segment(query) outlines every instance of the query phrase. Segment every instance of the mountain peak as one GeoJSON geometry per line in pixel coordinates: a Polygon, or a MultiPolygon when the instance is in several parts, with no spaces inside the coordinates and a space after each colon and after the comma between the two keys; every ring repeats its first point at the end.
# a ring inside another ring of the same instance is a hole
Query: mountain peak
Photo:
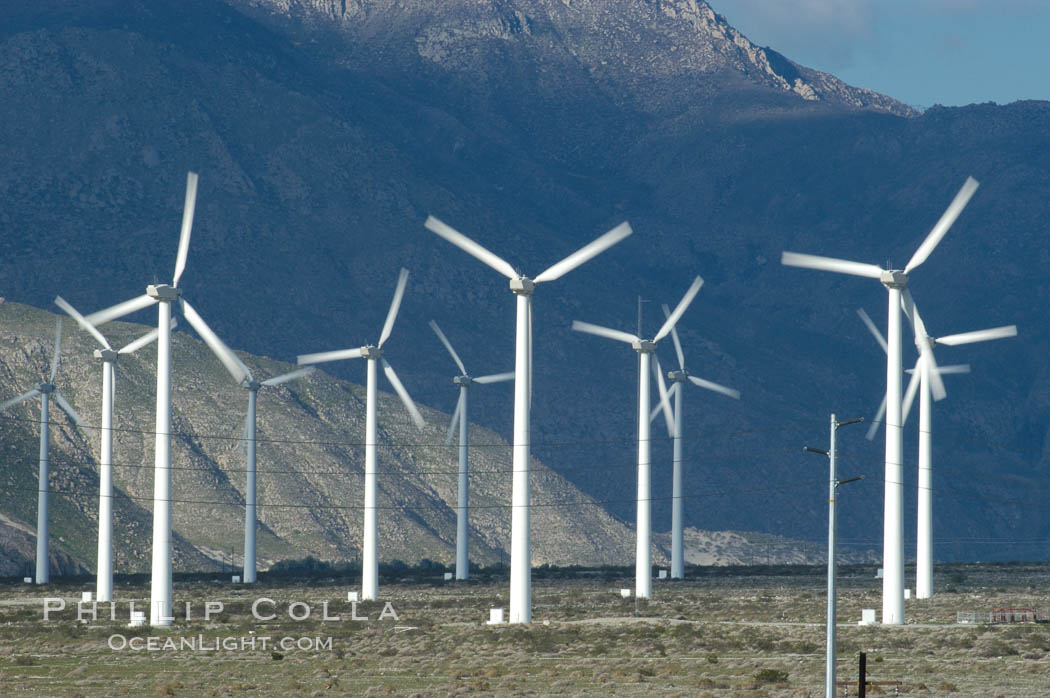
{"type": "Polygon", "coordinates": [[[334,36],[343,39],[342,59],[348,66],[378,70],[403,67],[406,60],[420,61],[448,73],[499,80],[499,60],[511,57],[531,63],[537,70],[537,77],[556,83],[581,68],[605,93],[620,94],[647,111],[681,108],[684,102],[703,102],[725,89],[763,89],[813,102],[823,102],[914,117],[918,113],[903,103],[870,90],[849,86],[833,76],[797,64],[772,49],[754,44],[702,0],[447,0],[437,5],[421,0],[225,0],[238,9],[300,34],[302,39],[315,42],[334,36]]]}

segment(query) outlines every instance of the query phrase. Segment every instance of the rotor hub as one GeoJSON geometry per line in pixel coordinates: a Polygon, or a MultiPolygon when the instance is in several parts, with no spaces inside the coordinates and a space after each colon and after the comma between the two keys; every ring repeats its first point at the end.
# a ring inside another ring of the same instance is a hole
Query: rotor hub
{"type": "Polygon", "coordinates": [[[146,294],[160,302],[172,302],[178,299],[182,295],[182,291],[176,287],[164,284],[159,285],[147,285],[146,294]]]}
{"type": "Polygon", "coordinates": [[[667,376],[671,381],[678,382],[682,382],[686,381],[689,375],[687,371],[683,370],[679,370],[677,371],[672,371],[668,372],[667,376]]]}
{"type": "Polygon", "coordinates": [[[531,295],[535,287],[535,283],[529,278],[523,276],[518,278],[510,279],[509,284],[510,290],[514,293],[520,295],[531,295]]]}
{"type": "Polygon", "coordinates": [[[104,362],[115,362],[119,356],[118,352],[112,349],[95,349],[93,353],[96,358],[104,362]]]}
{"type": "Polygon", "coordinates": [[[632,342],[632,347],[640,353],[653,353],[656,348],[656,343],[651,340],[643,340],[645,339],[632,342]]]}
{"type": "Polygon", "coordinates": [[[458,376],[453,378],[453,382],[458,385],[463,386],[469,387],[473,383],[473,379],[469,376],[464,375],[462,376],[458,376]]]}
{"type": "Polygon", "coordinates": [[[244,386],[248,391],[256,392],[262,387],[262,383],[258,381],[254,380],[247,380],[244,382],[244,386]]]}
{"type": "Polygon", "coordinates": [[[42,383],[37,388],[40,393],[45,394],[49,394],[55,392],[56,389],[54,385],[49,383],[42,383]]]}
{"type": "Polygon", "coordinates": [[[368,359],[379,359],[382,355],[382,351],[378,346],[368,345],[361,348],[361,357],[368,359]]]}
{"type": "Polygon", "coordinates": [[[884,270],[880,276],[880,280],[887,288],[894,289],[902,289],[907,286],[908,276],[904,271],[898,270],[884,270]]]}

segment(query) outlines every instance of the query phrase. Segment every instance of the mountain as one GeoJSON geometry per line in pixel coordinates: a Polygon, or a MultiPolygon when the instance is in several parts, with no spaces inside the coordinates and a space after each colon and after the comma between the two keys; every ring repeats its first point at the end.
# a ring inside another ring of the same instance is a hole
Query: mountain
{"type": "MultiPolygon", "coordinates": [[[[1050,103],[1038,102],[930,109],[919,115],[892,99],[852,88],[750,43],[703,3],[625,0],[332,3],[192,0],[172,6],[135,0],[48,2],[6,4],[0,43],[0,292],[10,300],[48,308],[56,292],[90,311],[142,292],[144,284],[171,279],[186,169],[202,173],[197,215],[184,286],[203,315],[234,348],[279,359],[376,340],[400,265],[413,270],[390,356],[414,399],[439,410],[454,407],[453,365],[425,325],[433,316],[476,372],[500,372],[512,366],[513,300],[501,277],[421,227],[431,212],[533,275],[626,218],[635,235],[535,295],[534,455],[625,522],[633,521],[636,358],[625,347],[568,331],[573,318],[635,331],[641,295],[644,333],[653,334],[661,321],[658,303],[675,303],[697,273],[707,282],[679,326],[690,371],[743,391],[740,403],[694,390],[686,400],[687,523],[701,530],[752,530],[820,541],[826,521],[826,465],[798,447],[827,443],[827,415],[871,416],[881,397],[885,361],[854,313],[862,305],[878,320],[886,294],[872,281],[781,267],[778,255],[786,249],[879,263],[907,260],[969,173],[983,184],[951,232],[910,283],[934,335],[1017,322],[1021,338],[960,349],[939,347],[939,361],[972,363],[974,374],[948,380],[949,398],[935,410],[935,525],[938,557],[1044,556],[1036,543],[1050,528],[1043,504],[1050,417],[1045,226],[1050,167],[1050,103]]],[[[881,539],[882,449],[854,427],[842,433],[840,473],[868,476],[843,497],[842,536],[859,544],[881,539]]],[[[661,428],[654,432],[654,527],[669,526],[670,453],[661,428]]],[[[497,390],[472,395],[472,418],[506,438],[510,431],[510,400],[497,390]]],[[[351,362],[328,368],[338,378],[360,381],[360,368],[351,362]]],[[[906,476],[915,480],[914,436],[906,440],[906,476]]],[[[665,367],[674,361],[669,345],[660,347],[665,367]]]]}
{"type": "MultiPolygon", "coordinates": [[[[260,393],[258,414],[259,562],[263,569],[282,559],[360,560],[365,388],[317,373],[260,393]]],[[[218,569],[224,564],[241,564],[244,514],[245,454],[239,443],[248,393],[237,387],[201,341],[176,332],[173,341],[173,523],[176,572],[218,569]]],[[[455,558],[458,447],[443,444],[448,415],[422,408],[429,427],[417,432],[396,396],[380,393],[378,450],[381,562],[431,560],[448,564],[455,558]]],[[[101,401],[101,365],[92,355],[96,341],[71,323],[65,329],[57,385],[89,426],[78,431],[60,410],[53,407],[50,464],[52,558],[58,572],[94,570],[97,523],[99,414],[101,401]]],[[[114,448],[114,536],[117,572],[148,571],[151,542],[156,351],[149,347],[121,357],[117,366],[114,448]]],[[[534,462],[533,560],[537,564],[629,564],[635,551],[629,529],[543,464],[534,462]]],[[[0,538],[0,574],[17,574],[34,559],[39,402],[35,398],[0,414],[0,441],[3,445],[0,538]]],[[[480,564],[496,564],[509,548],[510,446],[486,428],[471,429],[471,560],[480,564]]],[[[0,374],[5,385],[30,387],[40,382],[49,370],[56,316],[8,301],[0,304],[0,374]]],[[[103,328],[116,347],[149,330],[140,324],[114,323],[103,328]]],[[[290,366],[266,358],[241,355],[256,375],[267,376],[288,372],[290,366]]],[[[657,562],[665,559],[662,549],[653,549],[657,562]]]]}

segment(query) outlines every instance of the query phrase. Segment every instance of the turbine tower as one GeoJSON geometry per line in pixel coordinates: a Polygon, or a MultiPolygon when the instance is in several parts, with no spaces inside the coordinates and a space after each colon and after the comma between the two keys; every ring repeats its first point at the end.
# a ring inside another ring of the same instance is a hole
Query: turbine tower
{"type": "Polygon", "coordinates": [[[531,623],[531,571],[529,475],[530,461],[530,423],[532,367],[531,352],[531,297],[536,284],[556,280],[628,236],[632,231],[628,223],[624,222],[533,278],[521,274],[506,261],[434,217],[430,215],[424,224],[427,228],[508,278],[510,289],[516,296],[514,421],[512,444],[512,508],[509,623],[531,623]]]}
{"type": "Polygon", "coordinates": [[[147,286],[145,294],[86,316],[86,320],[97,327],[111,321],[155,304],[158,306],[158,339],[155,444],[153,531],[152,542],[150,626],[170,626],[174,620],[172,604],[172,492],[170,403],[171,381],[171,334],[172,302],[178,300],[182,293],[177,284],[185,268],[194,214],[198,175],[193,172],[188,172],[181,230],[172,284],[152,284],[147,286]]]}
{"type": "MultiPolygon", "coordinates": [[[[670,371],[665,375],[674,383],[669,391],[664,382],[664,376],[657,358],[654,367],[662,399],[654,412],[667,405],[670,394],[674,394],[673,418],[669,417],[667,408],[663,410],[673,445],[672,496],[672,527],[671,534],[672,550],[671,579],[684,579],[684,558],[683,473],[682,440],[683,429],[682,418],[684,385],[687,381],[699,387],[719,393],[740,400],[740,391],[691,375],[686,369],[683,350],[676,329],[672,327],[671,334],[679,365],[678,371],[670,371]]],[[[666,318],[671,316],[669,308],[665,303],[662,308],[666,318]]]]}
{"type": "MultiPolygon", "coordinates": [[[[901,405],[901,328],[900,314],[902,291],[906,289],[910,273],[924,263],[958,217],[979,185],[972,177],[967,179],[947,209],[931,230],[903,270],[885,270],[876,265],[786,251],[782,253],[782,264],[865,277],[879,280],[888,290],[888,301],[886,390],[887,404],[886,422],[883,566],[884,570],[882,624],[904,624],[903,507],[903,495],[901,405]]],[[[943,385],[938,374],[933,373],[931,377],[933,396],[938,400],[943,394],[943,385]]]]}
{"type": "Polygon", "coordinates": [[[378,600],[378,569],[377,534],[378,522],[376,464],[377,427],[376,420],[378,399],[377,388],[377,362],[381,360],[385,374],[419,429],[425,426],[424,420],[391,366],[382,356],[382,346],[390,336],[403,296],[409,273],[407,269],[401,268],[395,293],[377,344],[357,348],[303,355],[298,357],[298,364],[313,364],[353,358],[364,358],[368,360],[367,371],[365,459],[364,525],[362,559],[362,600],[378,600]]]}
{"type": "Polygon", "coordinates": [[[49,584],[49,408],[49,402],[52,395],[60,407],[74,422],[77,426],[83,428],[86,424],[74,409],[56,388],[55,380],[59,363],[62,321],[60,316],[56,324],[56,333],[49,379],[27,393],[0,404],[0,412],[39,395],[41,400],[39,467],[38,474],[38,512],[36,535],[36,567],[34,580],[36,584],[49,584]]]}
{"type": "Polygon", "coordinates": [[[673,312],[669,314],[663,325],[654,337],[648,340],[629,333],[579,321],[573,321],[572,330],[629,343],[639,356],[638,407],[638,470],[636,516],[636,585],[635,594],[637,598],[650,598],[652,582],[651,553],[651,523],[650,394],[649,390],[651,357],[659,341],[669,334],[698,292],[703,283],[701,277],[697,276],[673,312]]]}
{"type": "Polygon", "coordinates": [[[446,443],[450,445],[458,422],[459,428],[459,459],[458,482],[457,520],[456,580],[465,580],[469,578],[469,560],[468,457],[468,389],[473,384],[485,384],[505,381],[514,379],[514,372],[488,375],[474,378],[468,374],[463,363],[447,338],[435,321],[431,320],[429,324],[431,328],[446,348],[462,373],[452,379],[460,387],[460,395],[449,428],[446,443]]]}
{"type": "MultiPolygon", "coordinates": [[[[102,349],[94,349],[94,356],[101,361],[103,381],[102,392],[102,412],[100,436],[99,481],[100,486],[98,516],[99,520],[96,585],[96,598],[100,603],[113,601],[112,493],[112,428],[115,388],[115,364],[120,355],[132,353],[156,340],[158,332],[155,328],[118,350],[114,350],[102,334],[62,297],[58,295],[54,302],[102,345],[102,349]]],[[[171,324],[173,328],[176,322],[173,317],[171,324]]]]}
{"type": "MultiPolygon", "coordinates": [[[[928,334],[917,308],[908,293],[904,298],[904,309],[912,321],[915,342],[919,353],[904,399],[901,422],[906,423],[916,392],[920,395],[917,512],[916,597],[920,599],[933,598],[932,449],[932,411],[930,383],[937,377],[952,373],[969,373],[969,365],[937,366],[932,347],[936,344],[954,346],[1017,336],[1016,325],[1004,326],[935,338],[928,334]]],[[[863,309],[858,309],[858,313],[878,342],[885,348],[885,339],[863,309]]],[[[885,398],[867,435],[869,441],[874,437],[885,408],[885,398]]]]}

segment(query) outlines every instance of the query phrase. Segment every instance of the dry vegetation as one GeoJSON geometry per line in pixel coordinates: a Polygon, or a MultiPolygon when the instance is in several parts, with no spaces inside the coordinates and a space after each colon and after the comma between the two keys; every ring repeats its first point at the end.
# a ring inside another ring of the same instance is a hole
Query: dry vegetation
{"type": "MultiPolygon", "coordinates": [[[[534,578],[534,623],[529,627],[484,625],[490,607],[507,607],[505,577],[480,575],[468,583],[443,582],[432,572],[413,578],[384,578],[381,590],[400,618],[377,620],[383,603],[360,604],[357,612],[371,621],[352,622],[345,592],[356,585],[350,579],[264,580],[252,590],[206,579],[175,583],[177,616],[190,600],[195,618],[168,631],[126,628],[128,599],[143,607],[149,583],[118,586],[119,620],[78,624],[71,609],[85,583],[36,588],[14,583],[0,588],[0,694],[37,696],[154,695],[447,695],[480,691],[501,695],[662,695],[817,696],[823,693],[825,584],[822,567],[772,568],[695,568],[685,583],[657,582],[653,600],[638,607],[617,592],[631,583],[627,570],[573,573],[538,570],[534,578]],[[204,637],[206,645],[225,637],[331,638],[331,649],[287,650],[273,647],[230,651],[113,651],[107,641],[113,633],[131,637],[204,637]],[[260,596],[275,599],[277,619],[266,623],[253,620],[250,604],[260,596]],[[49,623],[41,622],[44,596],[64,596],[70,606],[49,623]],[[297,623],[286,614],[291,601],[310,603],[312,618],[297,623]],[[204,601],[224,601],[224,614],[204,622],[204,601]],[[342,621],[321,621],[322,600],[342,621]]],[[[867,651],[870,679],[901,682],[899,693],[916,696],[1031,696],[1044,694],[1050,663],[1050,625],[963,626],[955,623],[956,611],[1050,605],[1045,595],[1050,567],[1029,565],[974,565],[938,567],[936,599],[907,602],[908,626],[857,626],[863,608],[880,608],[880,583],[869,566],[844,569],[840,579],[839,680],[855,680],[857,651],[867,651]]]]}

